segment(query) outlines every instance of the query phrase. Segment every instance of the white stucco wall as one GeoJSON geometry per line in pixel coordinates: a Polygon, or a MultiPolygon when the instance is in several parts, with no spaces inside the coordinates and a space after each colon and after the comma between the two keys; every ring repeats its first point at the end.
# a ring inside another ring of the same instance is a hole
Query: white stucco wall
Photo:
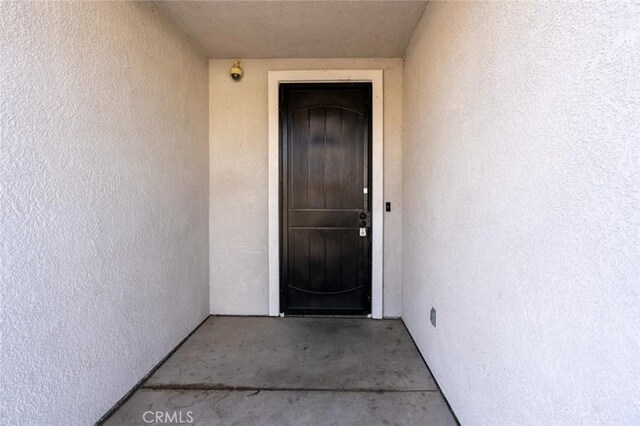
{"type": "Polygon", "coordinates": [[[404,69],[403,216],[403,317],[462,424],[520,425],[525,424],[638,424],[640,416],[640,7],[631,3],[430,3],[407,51],[404,69]],[[430,326],[430,307],[437,308],[437,328],[430,326]]]}
{"type": "Polygon", "coordinates": [[[268,224],[267,220],[268,128],[267,78],[269,70],[350,69],[384,69],[384,184],[385,200],[392,203],[392,211],[384,215],[384,316],[397,316],[401,315],[401,208],[402,174],[401,170],[402,100],[402,59],[267,59],[241,61],[246,74],[240,83],[232,81],[228,72],[234,60],[210,60],[209,65],[210,103],[210,258],[211,311],[216,314],[268,315],[268,224]]]}
{"type": "Polygon", "coordinates": [[[48,425],[93,424],[208,314],[208,101],[207,60],[150,4],[118,3],[0,3],[0,121],[2,138],[0,160],[0,274],[2,283],[1,424],[48,425]]]}

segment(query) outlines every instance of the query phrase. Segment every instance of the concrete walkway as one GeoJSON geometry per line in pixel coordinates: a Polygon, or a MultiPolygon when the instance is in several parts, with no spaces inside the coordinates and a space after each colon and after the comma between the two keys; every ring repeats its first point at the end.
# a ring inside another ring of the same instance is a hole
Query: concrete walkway
{"type": "Polygon", "coordinates": [[[377,321],[368,319],[318,318],[210,317],[145,383],[105,424],[113,425],[175,424],[218,425],[456,425],[454,419],[403,324],[398,320],[377,321]]]}

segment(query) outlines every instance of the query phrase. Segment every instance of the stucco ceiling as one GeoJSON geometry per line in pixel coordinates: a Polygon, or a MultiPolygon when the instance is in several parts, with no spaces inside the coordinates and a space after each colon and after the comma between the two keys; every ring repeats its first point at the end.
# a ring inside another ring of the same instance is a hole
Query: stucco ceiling
{"type": "Polygon", "coordinates": [[[289,58],[354,57],[401,57],[413,31],[424,10],[426,1],[301,1],[158,1],[158,6],[212,58],[289,58]]]}

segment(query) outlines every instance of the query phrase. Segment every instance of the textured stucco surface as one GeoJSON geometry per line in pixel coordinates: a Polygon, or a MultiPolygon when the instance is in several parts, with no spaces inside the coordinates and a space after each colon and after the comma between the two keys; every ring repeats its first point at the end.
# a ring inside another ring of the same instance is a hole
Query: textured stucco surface
{"type": "Polygon", "coordinates": [[[338,58],[357,57],[384,58],[401,56],[425,7],[426,1],[324,1],[269,1],[161,1],[157,3],[177,25],[202,46],[211,59],[236,57],[249,58],[338,58]]]}
{"type": "Polygon", "coordinates": [[[631,3],[551,3],[430,3],[409,46],[404,67],[403,216],[403,317],[461,424],[637,424],[640,420],[640,139],[640,7],[631,3]],[[437,309],[437,329],[428,323],[431,305],[437,309]]]}
{"type": "Polygon", "coordinates": [[[268,224],[267,220],[268,130],[267,78],[269,70],[344,69],[384,69],[384,199],[392,203],[392,211],[384,215],[384,316],[397,316],[401,314],[401,210],[402,173],[401,169],[402,105],[402,59],[278,59],[274,60],[242,60],[245,77],[238,84],[230,79],[228,72],[233,60],[210,60],[210,67],[210,235],[210,259],[211,311],[216,314],[268,315],[268,224]]]}
{"type": "Polygon", "coordinates": [[[0,3],[1,137],[0,163],[1,183],[0,270],[2,285],[1,424],[91,425],[120,398],[208,314],[208,114],[207,61],[154,6],[129,3],[0,3]]]}

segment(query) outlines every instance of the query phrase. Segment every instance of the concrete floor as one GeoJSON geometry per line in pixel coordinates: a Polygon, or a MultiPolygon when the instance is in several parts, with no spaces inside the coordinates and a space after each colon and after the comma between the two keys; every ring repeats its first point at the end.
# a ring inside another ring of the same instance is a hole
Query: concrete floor
{"type": "Polygon", "coordinates": [[[177,417],[174,422],[144,423],[159,412],[163,416],[182,416],[183,424],[218,425],[456,425],[455,420],[405,328],[400,320],[383,320],[331,318],[210,317],[143,385],[105,424],[110,425],[179,424],[177,417]]]}

